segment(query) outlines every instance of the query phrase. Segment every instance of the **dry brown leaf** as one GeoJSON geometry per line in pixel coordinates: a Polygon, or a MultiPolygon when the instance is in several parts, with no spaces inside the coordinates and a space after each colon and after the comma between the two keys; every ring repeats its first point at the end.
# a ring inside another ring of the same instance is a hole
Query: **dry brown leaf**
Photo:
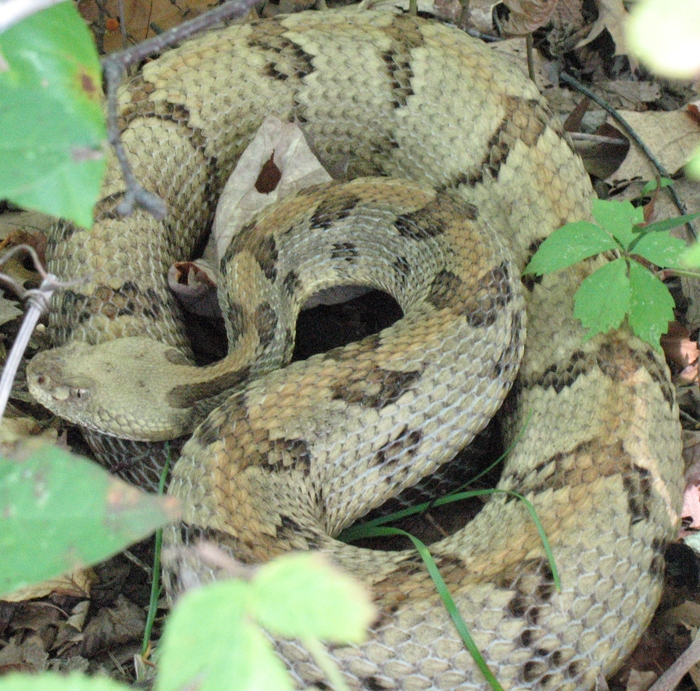
{"type": "Polygon", "coordinates": [[[633,669],[630,672],[628,682],[626,686],[626,691],[647,691],[657,678],[657,674],[651,671],[643,672],[639,672],[633,669]]]}
{"type": "MultiPolygon", "coordinates": [[[[683,109],[669,112],[651,111],[644,112],[624,111],[620,113],[661,163],[671,175],[679,171],[689,159],[693,151],[700,143],[700,128],[683,109]]],[[[627,157],[618,170],[610,177],[609,181],[629,180],[638,177],[645,180],[654,179],[656,172],[645,156],[633,144],[627,157]]]]}
{"type": "Polygon", "coordinates": [[[269,204],[294,194],[305,187],[332,180],[311,150],[300,128],[296,124],[285,123],[274,117],[268,117],[262,124],[254,138],[241,156],[222,193],[217,208],[211,242],[215,243],[217,259],[222,257],[232,238],[256,213],[269,204]],[[280,172],[275,186],[268,183],[277,176],[269,172],[275,168],[280,172]],[[265,180],[261,183],[261,173],[266,170],[265,180]]]}
{"type": "Polygon", "coordinates": [[[700,604],[686,599],[685,602],[664,612],[660,619],[661,625],[666,625],[670,623],[683,625],[692,629],[696,629],[700,628],[700,604]]]}
{"type": "Polygon", "coordinates": [[[0,296],[0,325],[6,323],[15,319],[23,314],[22,310],[18,308],[19,303],[13,300],[9,300],[2,296],[0,296]]]}
{"type": "Polygon", "coordinates": [[[82,653],[89,657],[95,655],[98,651],[108,649],[126,642],[140,639],[144,628],[145,620],[145,613],[141,608],[120,594],[112,607],[101,609],[85,628],[81,649],[82,653]]]}
{"type": "Polygon", "coordinates": [[[700,493],[697,485],[693,484],[687,486],[684,492],[684,499],[681,517],[685,519],[691,519],[691,522],[688,527],[693,528],[700,528],[700,493]]]}
{"type": "MultiPolygon", "coordinates": [[[[627,13],[624,7],[622,0],[597,0],[598,16],[585,39],[581,40],[576,47],[579,48],[590,43],[601,34],[603,30],[607,29],[611,36],[616,46],[615,55],[626,55],[627,51],[624,30],[624,26],[627,19],[627,13]]],[[[630,63],[635,70],[637,66],[636,61],[630,57],[630,63]]]]}
{"type": "Polygon", "coordinates": [[[201,14],[219,3],[214,0],[187,0],[187,2],[175,2],[171,0],[108,0],[104,2],[97,0],[82,0],[78,2],[78,10],[90,25],[101,52],[110,52],[123,49],[129,45],[140,42],[163,31],[201,14]],[[123,45],[120,23],[119,2],[122,2],[127,36],[127,46],[123,45]]]}
{"type": "Polygon", "coordinates": [[[208,318],[222,318],[217,297],[217,290],[218,274],[212,263],[203,259],[199,259],[194,261],[178,262],[171,266],[168,273],[168,285],[184,309],[189,312],[208,318]]]}
{"type": "Polygon", "coordinates": [[[700,123],[700,100],[696,100],[696,101],[689,103],[686,107],[690,116],[694,119],[696,123],[700,123]]]}
{"type": "Polygon", "coordinates": [[[96,580],[96,575],[94,571],[89,569],[79,569],[51,580],[16,590],[2,599],[9,602],[18,602],[45,597],[54,594],[80,598],[85,598],[89,597],[91,586],[96,580]]]}
{"type": "Polygon", "coordinates": [[[603,97],[610,105],[619,110],[637,110],[640,103],[652,103],[658,101],[661,96],[661,89],[658,83],[645,81],[613,80],[615,81],[596,81],[595,86],[596,94],[603,97]]]}
{"type": "Polygon", "coordinates": [[[691,430],[683,430],[682,434],[683,446],[683,456],[685,464],[685,479],[687,483],[692,483],[696,484],[700,483],[700,432],[691,430]]]}
{"type": "Polygon", "coordinates": [[[54,443],[57,438],[57,433],[55,429],[49,428],[42,431],[41,427],[37,421],[30,417],[20,417],[10,418],[5,416],[0,423],[0,451],[3,453],[11,453],[11,448],[18,444],[26,441],[30,436],[37,444],[54,443]]]}
{"type": "Polygon", "coordinates": [[[697,363],[699,354],[697,343],[689,338],[689,330],[675,321],[670,323],[668,333],[661,337],[661,344],[665,355],[668,360],[676,364],[679,368],[684,368],[697,363]]]}
{"type": "Polygon", "coordinates": [[[517,36],[524,36],[545,25],[549,21],[560,0],[503,0],[510,11],[507,21],[500,26],[506,35],[517,36]]]}
{"type": "MultiPolygon", "coordinates": [[[[453,22],[457,22],[461,16],[462,6],[459,0],[418,0],[417,7],[419,12],[432,15],[446,21],[453,22]]],[[[361,0],[359,7],[366,9],[378,9],[392,11],[397,8],[406,11],[409,9],[410,0],[361,0]]],[[[485,33],[492,33],[494,29],[489,18],[485,29],[477,28],[485,33]]],[[[492,5],[496,3],[491,0],[485,0],[492,5]]],[[[473,7],[474,3],[471,3],[470,8],[473,12],[473,7]]]]}
{"type": "Polygon", "coordinates": [[[0,675],[13,671],[37,672],[46,670],[48,666],[48,655],[42,642],[35,637],[25,638],[19,635],[13,637],[0,651],[0,675]]]}

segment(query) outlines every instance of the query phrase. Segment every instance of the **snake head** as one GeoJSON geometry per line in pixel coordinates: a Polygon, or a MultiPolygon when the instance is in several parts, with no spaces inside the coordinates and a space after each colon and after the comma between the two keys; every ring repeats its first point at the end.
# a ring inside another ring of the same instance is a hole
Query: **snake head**
{"type": "Polygon", "coordinates": [[[177,379],[180,370],[191,369],[184,355],[174,348],[148,338],[140,337],[127,337],[96,345],[74,342],[60,348],[39,353],[27,366],[27,379],[30,393],[43,405],[57,415],[74,423],[108,435],[141,441],[161,441],[185,435],[192,431],[196,418],[191,407],[175,407],[169,403],[168,393],[177,379]]]}

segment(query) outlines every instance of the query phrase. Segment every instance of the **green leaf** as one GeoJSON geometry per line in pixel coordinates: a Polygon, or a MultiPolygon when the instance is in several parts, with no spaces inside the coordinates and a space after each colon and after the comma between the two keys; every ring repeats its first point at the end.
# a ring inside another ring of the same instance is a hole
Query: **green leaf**
{"type": "Polygon", "coordinates": [[[281,637],[316,638],[332,642],[359,643],[366,639],[367,629],[375,614],[369,593],[360,583],[335,568],[319,554],[299,553],[278,558],[262,569],[251,584],[251,611],[259,623],[272,633],[281,637]]]}
{"type": "Polygon", "coordinates": [[[694,151],[694,152],[690,161],[686,164],[685,168],[685,172],[687,176],[691,178],[696,180],[700,180],[700,147],[694,151]]]}
{"type": "Polygon", "coordinates": [[[656,222],[643,227],[642,230],[649,232],[667,231],[700,217],[700,214],[691,214],[678,217],[671,218],[656,222]]]}
{"type": "Polygon", "coordinates": [[[151,496],[111,476],[96,464],[51,446],[45,446],[22,460],[0,459],[0,595],[59,575],[74,568],[101,561],[149,535],[153,530],[177,517],[175,499],[151,496]]]}
{"type": "Polygon", "coordinates": [[[628,248],[631,243],[639,236],[633,232],[633,226],[644,222],[643,209],[634,207],[629,201],[619,202],[594,199],[592,205],[592,213],[599,225],[612,234],[624,248],[628,248]]]}
{"type": "Polygon", "coordinates": [[[533,273],[540,275],[553,272],[570,266],[582,260],[602,252],[618,248],[617,244],[608,232],[596,225],[587,221],[578,221],[566,225],[554,232],[544,241],[527,266],[524,273],[533,273]]]}
{"type": "Polygon", "coordinates": [[[694,244],[687,248],[682,258],[682,262],[684,266],[689,267],[700,267],[700,242],[696,241],[694,244]]]}
{"type": "Polygon", "coordinates": [[[630,281],[632,294],[629,321],[630,325],[635,334],[643,340],[651,344],[657,351],[661,353],[660,337],[668,331],[668,322],[674,319],[674,301],[666,286],[651,272],[636,261],[630,261],[630,281]]]}
{"type": "Polygon", "coordinates": [[[690,79],[697,76],[700,66],[700,0],[644,0],[636,3],[626,24],[626,33],[630,48],[648,67],[662,75],[680,79],[690,79]]]}
{"type": "Polygon", "coordinates": [[[179,691],[190,688],[200,691],[220,691],[225,688],[240,691],[290,691],[294,688],[283,664],[274,652],[270,643],[258,627],[247,617],[247,608],[250,596],[250,584],[239,579],[214,583],[189,593],[181,599],[169,618],[159,646],[160,656],[160,670],[155,687],[156,691],[179,691]]]}
{"type": "Polygon", "coordinates": [[[0,63],[5,65],[0,77],[0,196],[22,206],[70,219],[88,228],[92,223],[92,209],[98,197],[105,166],[106,129],[101,102],[101,70],[98,56],[87,27],[72,3],[63,3],[31,16],[0,35],[0,63]]]}
{"type": "Polygon", "coordinates": [[[130,691],[131,687],[117,682],[105,676],[96,676],[90,677],[76,673],[66,675],[50,672],[46,672],[39,674],[26,674],[14,673],[0,677],[0,691],[130,691]]]}
{"type": "Polygon", "coordinates": [[[657,266],[665,268],[682,268],[682,259],[687,249],[687,244],[683,241],[674,237],[667,232],[652,232],[644,235],[634,247],[634,253],[643,257],[657,266]]]}
{"type": "Polygon", "coordinates": [[[581,321],[584,326],[590,330],[586,337],[588,339],[599,333],[604,333],[621,325],[630,307],[630,283],[627,274],[627,263],[622,257],[605,265],[587,277],[582,283],[574,298],[575,303],[574,316],[581,321]]]}
{"type": "Polygon", "coordinates": [[[643,188],[641,192],[640,196],[643,197],[648,195],[659,187],[661,188],[671,186],[674,182],[670,179],[662,176],[659,180],[659,184],[657,184],[657,180],[651,180],[646,183],[643,188]]]}

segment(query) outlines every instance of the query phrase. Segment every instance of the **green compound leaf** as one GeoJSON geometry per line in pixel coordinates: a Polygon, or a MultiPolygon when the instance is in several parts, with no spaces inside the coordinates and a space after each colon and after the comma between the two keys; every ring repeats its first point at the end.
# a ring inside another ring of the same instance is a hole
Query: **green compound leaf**
{"type": "Polygon", "coordinates": [[[631,300],[629,322],[631,327],[636,335],[653,346],[661,354],[660,337],[668,331],[668,324],[674,317],[673,309],[674,301],[665,284],[651,272],[633,259],[630,263],[630,270],[631,300]]]}
{"type": "Polygon", "coordinates": [[[683,268],[682,259],[687,249],[687,244],[683,241],[674,237],[667,232],[649,232],[642,237],[634,247],[633,252],[643,257],[657,266],[664,268],[683,268]]]}
{"type": "Polygon", "coordinates": [[[186,688],[195,688],[199,691],[219,691],[224,688],[242,691],[291,691],[294,685],[259,625],[278,637],[301,639],[329,677],[338,671],[325,669],[323,660],[318,658],[324,649],[317,641],[321,638],[341,643],[361,642],[375,613],[368,593],[359,584],[330,565],[320,554],[301,553],[282,556],[259,568],[252,581],[231,580],[210,584],[183,597],[171,615],[159,646],[161,672],[156,682],[156,691],[180,691],[186,688]]]}
{"type": "Polygon", "coordinates": [[[86,227],[92,225],[92,210],[98,196],[105,167],[106,128],[102,110],[101,70],[98,56],[87,27],[72,3],[66,2],[37,13],[0,34],[0,128],[0,199],[7,199],[19,205],[66,218],[86,227]]]}
{"type": "Polygon", "coordinates": [[[586,336],[586,340],[599,333],[604,333],[621,325],[630,308],[630,283],[627,273],[627,264],[624,258],[619,258],[605,265],[587,277],[582,283],[574,298],[575,303],[574,317],[580,320],[584,326],[590,330],[586,336]]]}
{"type": "Polygon", "coordinates": [[[633,241],[638,238],[638,234],[633,231],[633,226],[644,222],[643,209],[634,207],[629,201],[619,202],[594,199],[592,205],[592,213],[598,224],[611,233],[620,243],[624,248],[628,248],[633,241]]]}
{"type": "Polygon", "coordinates": [[[101,561],[150,534],[157,528],[177,517],[176,502],[173,498],[159,497],[147,494],[111,476],[98,465],[52,446],[47,446],[39,449],[23,460],[0,459],[0,595],[54,577],[78,567],[101,561]]]}
{"type": "Polygon", "coordinates": [[[225,688],[240,691],[293,691],[293,684],[283,664],[274,652],[271,644],[247,614],[251,584],[238,580],[214,583],[189,593],[180,600],[168,619],[159,647],[160,657],[159,672],[155,687],[156,691],[178,691],[189,688],[205,691],[220,691],[225,688]]]}
{"type": "Polygon", "coordinates": [[[14,673],[0,678],[0,691],[130,691],[131,687],[117,682],[105,676],[95,676],[91,677],[75,673],[64,675],[52,672],[46,672],[39,674],[24,674],[14,673]]]}
{"type": "Polygon", "coordinates": [[[251,611],[259,623],[272,633],[281,637],[316,638],[332,642],[361,643],[366,637],[367,629],[375,614],[369,593],[356,581],[335,568],[318,554],[301,553],[282,557],[270,563],[251,583],[251,611]]]}
{"type": "Polygon", "coordinates": [[[696,213],[696,214],[685,215],[667,219],[644,226],[643,230],[655,232],[662,231],[666,231],[685,224],[686,223],[700,217],[700,214],[696,213]]]}
{"type": "Polygon", "coordinates": [[[542,244],[525,269],[525,274],[534,273],[538,276],[565,268],[601,252],[619,248],[617,244],[610,234],[598,226],[587,221],[579,221],[567,224],[550,235],[542,244]]]}

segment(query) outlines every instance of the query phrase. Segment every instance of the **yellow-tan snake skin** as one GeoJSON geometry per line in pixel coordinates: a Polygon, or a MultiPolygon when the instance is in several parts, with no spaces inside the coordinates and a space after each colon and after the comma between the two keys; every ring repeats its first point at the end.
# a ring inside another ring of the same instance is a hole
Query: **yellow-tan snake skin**
{"type": "MultiPolygon", "coordinates": [[[[561,573],[562,593],[556,593],[540,539],[522,503],[504,494],[493,496],[473,522],[430,548],[476,643],[504,689],[586,690],[619,666],[648,623],[660,597],[664,548],[678,530],[681,481],[679,416],[666,366],[653,349],[622,330],[587,341],[573,314],[573,294],[592,262],[521,286],[518,276],[542,238],[567,221],[588,217],[592,190],[582,168],[534,85],[484,46],[457,30],[421,18],[352,9],[283,17],[212,31],[149,63],[120,93],[125,143],[139,180],[167,201],[170,213],[163,224],[141,212],[122,220],[113,211],[125,188],[112,160],[92,232],[63,224],[50,237],[50,269],[64,280],[90,275],[90,282],[62,293],[52,305],[52,330],[59,349],[36,357],[29,369],[30,388],[46,406],[87,428],[146,441],[189,432],[197,421],[191,404],[232,385],[240,390],[198,426],[174,469],[170,491],[184,501],[184,523],[166,531],[170,547],[204,534],[245,562],[257,562],[292,549],[319,549],[371,587],[380,613],[366,644],[331,649],[352,689],[486,689],[486,683],[460,640],[416,553],[368,551],[336,542],[331,535],[447,460],[485,424],[515,373],[525,320],[518,311],[524,294],[528,322],[524,356],[504,416],[508,442],[521,435],[507,460],[499,487],[527,495],[539,514],[561,573]],[[349,179],[376,174],[415,182],[357,180],[306,192],[247,228],[227,252],[228,278],[223,303],[230,315],[228,359],[203,371],[187,367],[187,349],[164,278],[170,262],[188,252],[211,223],[217,198],[233,166],[266,115],[300,122],[325,164],[346,167],[349,179]],[[327,283],[370,283],[396,295],[406,318],[376,336],[283,369],[300,301],[327,283]],[[164,434],[155,409],[176,420],[164,434]],[[145,336],[165,343],[152,356],[145,336]],[[87,348],[81,342],[106,343],[107,352],[87,348]]],[[[324,678],[299,643],[280,640],[276,646],[301,686],[324,678]]],[[[198,564],[172,558],[165,568],[174,590],[184,567],[208,573],[198,564]]]]}

